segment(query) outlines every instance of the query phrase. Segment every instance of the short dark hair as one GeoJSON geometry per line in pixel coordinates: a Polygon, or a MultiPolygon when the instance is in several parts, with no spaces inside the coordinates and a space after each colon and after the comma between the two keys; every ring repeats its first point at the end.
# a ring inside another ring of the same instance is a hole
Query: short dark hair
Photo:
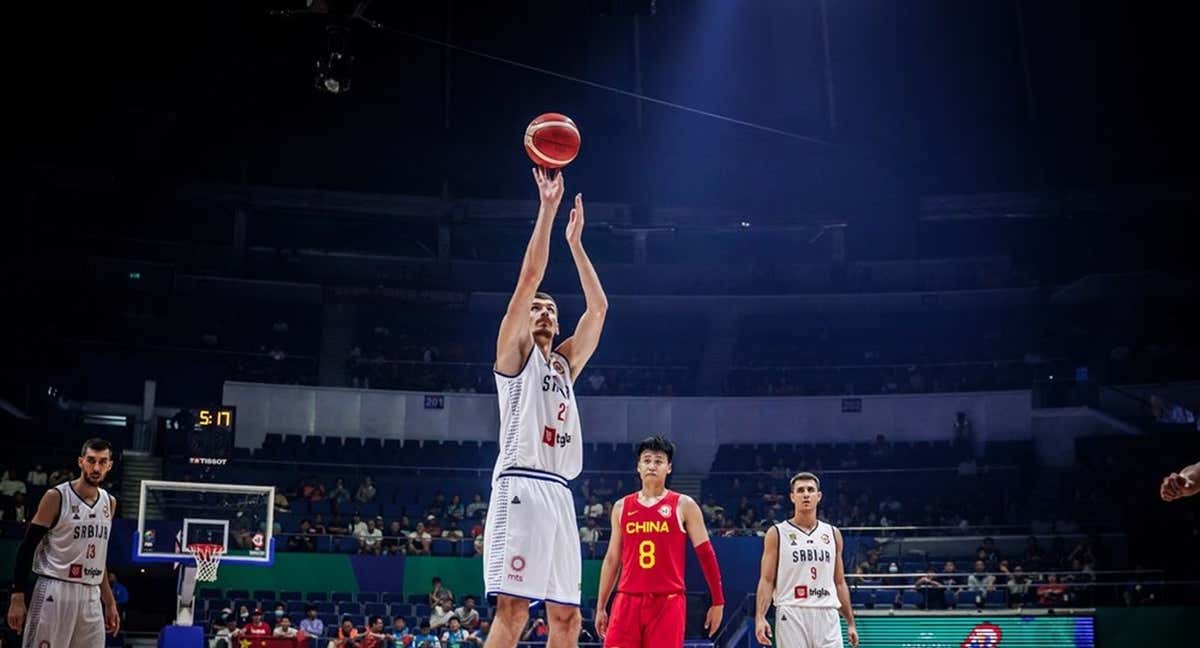
{"type": "Polygon", "coordinates": [[[646,451],[661,452],[667,455],[668,463],[672,462],[675,448],[673,443],[661,436],[653,436],[645,439],[639,443],[636,449],[635,457],[640,458],[641,454],[646,451]]]}
{"type": "Polygon", "coordinates": [[[107,450],[112,454],[112,445],[105,439],[97,437],[93,437],[85,441],[81,448],[79,456],[81,457],[85,456],[88,449],[100,452],[107,450]]]}
{"type": "Polygon", "coordinates": [[[794,475],[789,482],[789,492],[793,491],[796,482],[810,480],[815,482],[818,492],[820,489],[820,480],[813,472],[801,472],[794,475]]]}
{"type": "Polygon", "coordinates": [[[312,605],[307,605],[305,608],[305,612],[307,615],[307,613],[316,611],[316,607],[312,605]]]}
{"type": "Polygon", "coordinates": [[[431,584],[439,584],[443,582],[441,578],[437,576],[431,578],[431,584]]]}
{"type": "Polygon", "coordinates": [[[547,300],[553,302],[557,307],[557,302],[552,296],[545,292],[537,291],[534,296],[534,299],[547,300]]]}
{"type": "Polygon", "coordinates": [[[377,622],[382,623],[383,620],[381,616],[378,615],[370,616],[369,625],[375,625],[377,622]]]}

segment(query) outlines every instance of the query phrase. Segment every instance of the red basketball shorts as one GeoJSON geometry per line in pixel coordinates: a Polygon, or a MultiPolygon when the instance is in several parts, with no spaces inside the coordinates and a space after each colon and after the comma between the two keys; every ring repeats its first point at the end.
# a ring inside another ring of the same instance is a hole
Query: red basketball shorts
{"type": "Polygon", "coordinates": [[[685,633],[686,611],[686,598],[683,593],[661,594],[633,594],[618,592],[614,598],[611,610],[609,628],[604,640],[604,648],[659,648],[682,645],[685,633]]]}

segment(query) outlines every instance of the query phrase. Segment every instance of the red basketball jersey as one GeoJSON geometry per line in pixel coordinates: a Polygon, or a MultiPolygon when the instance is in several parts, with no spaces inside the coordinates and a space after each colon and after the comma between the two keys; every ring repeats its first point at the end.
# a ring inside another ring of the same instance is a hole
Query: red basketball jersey
{"type": "Polygon", "coordinates": [[[621,519],[622,547],[621,555],[622,567],[618,587],[619,592],[634,593],[681,593],[685,591],[685,570],[686,534],[680,523],[677,511],[680,495],[668,490],[663,498],[651,507],[644,506],[638,502],[637,492],[625,497],[621,519]]]}

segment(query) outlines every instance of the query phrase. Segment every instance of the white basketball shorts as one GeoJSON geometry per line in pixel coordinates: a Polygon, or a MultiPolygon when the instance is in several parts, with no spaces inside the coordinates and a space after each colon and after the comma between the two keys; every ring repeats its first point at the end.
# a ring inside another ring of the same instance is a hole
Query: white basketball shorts
{"type": "Polygon", "coordinates": [[[574,501],[565,479],[556,474],[525,468],[512,468],[501,473],[492,489],[484,536],[484,578],[487,596],[504,595],[579,607],[581,599],[581,556],[574,501]]]}
{"type": "Polygon", "coordinates": [[[842,648],[843,644],[838,611],[834,608],[790,607],[776,608],[775,645],[781,648],[842,648]]]}
{"type": "Polygon", "coordinates": [[[38,577],[28,604],[26,620],[22,643],[23,648],[103,648],[105,644],[105,625],[98,586],[79,584],[43,577],[38,577]]]}

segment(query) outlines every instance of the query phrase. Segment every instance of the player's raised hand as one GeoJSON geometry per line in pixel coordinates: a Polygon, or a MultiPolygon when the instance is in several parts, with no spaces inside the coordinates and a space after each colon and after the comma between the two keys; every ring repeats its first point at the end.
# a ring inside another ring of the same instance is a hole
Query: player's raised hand
{"type": "Polygon", "coordinates": [[[761,645],[771,645],[772,641],[771,639],[772,633],[770,625],[765,618],[756,618],[755,623],[755,634],[756,638],[761,645]]]}
{"type": "Polygon", "coordinates": [[[723,604],[716,606],[711,606],[707,611],[704,626],[707,631],[710,638],[714,636],[720,628],[723,618],[723,604]]]}
{"type": "Polygon", "coordinates": [[[106,632],[115,637],[119,633],[120,627],[120,616],[119,609],[114,601],[105,605],[104,615],[106,632]]]}
{"type": "Polygon", "coordinates": [[[570,216],[566,231],[566,237],[570,246],[575,247],[582,244],[582,234],[585,222],[582,194],[575,195],[574,204],[570,212],[570,216]]]}
{"type": "Polygon", "coordinates": [[[1160,495],[1163,500],[1168,502],[1193,495],[1200,491],[1200,484],[1177,472],[1173,472],[1164,479],[1160,488],[1160,495]]]}
{"type": "Polygon", "coordinates": [[[594,625],[599,636],[602,640],[607,634],[609,620],[607,612],[602,608],[596,610],[594,621],[594,625]]]}
{"type": "Polygon", "coordinates": [[[21,592],[13,592],[10,598],[10,603],[7,618],[8,626],[18,634],[22,634],[24,626],[26,614],[25,595],[21,592]]]}
{"type": "Polygon", "coordinates": [[[564,176],[561,170],[550,170],[540,167],[533,167],[532,172],[539,191],[540,200],[543,205],[555,208],[559,205],[564,193],[564,176]]]}

